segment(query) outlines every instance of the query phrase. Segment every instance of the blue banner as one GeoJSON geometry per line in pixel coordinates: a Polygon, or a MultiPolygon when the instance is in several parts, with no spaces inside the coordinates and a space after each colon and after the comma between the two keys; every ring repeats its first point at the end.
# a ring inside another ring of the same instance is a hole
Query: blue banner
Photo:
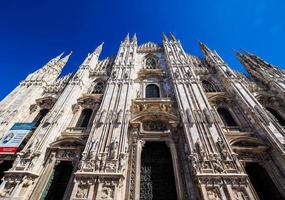
{"type": "Polygon", "coordinates": [[[35,128],[35,123],[15,123],[11,129],[9,130],[33,130],[31,129],[35,128]]]}

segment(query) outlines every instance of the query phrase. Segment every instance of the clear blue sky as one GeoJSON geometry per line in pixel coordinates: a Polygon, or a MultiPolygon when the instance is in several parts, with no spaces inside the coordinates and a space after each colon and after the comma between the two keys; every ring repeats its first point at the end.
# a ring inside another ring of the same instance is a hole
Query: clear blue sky
{"type": "Polygon", "coordinates": [[[117,53],[120,42],[127,33],[137,33],[139,44],[148,41],[161,42],[161,33],[173,32],[176,37],[181,40],[185,50],[195,55],[202,56],[197,44],[197,40],[201,40],[211,48],[216,50],[232,68],[244,71],[231,49],[244,48],[264,58],[268,61],[281,67],[285,67],[284,54],[282,47],[285,47],[285,2],[281,0],[180,0],[173,1],[169,0],[116,0],[112,1],[102,0],[37,0],[1,0],[0,5],[0,65],[1,69],[0,84],[0,98],[2,98],[14,88],[29,73],[39,68],[53,57],[64,51],[67,53],[72,50],[74,52],[63,73],[76,70],[87,54],[104,40],[105,44],[101,58],[117,53]]]}

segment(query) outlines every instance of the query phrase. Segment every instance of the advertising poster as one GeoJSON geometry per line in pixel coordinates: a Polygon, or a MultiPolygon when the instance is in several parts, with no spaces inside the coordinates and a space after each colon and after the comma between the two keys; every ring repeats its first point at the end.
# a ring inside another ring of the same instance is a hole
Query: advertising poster
{"type": "Polygon", "coordinates": [[[1,138],[0,143],[0,154],[14,154],[17,152],[18,148],[21,144],[30,131],[34,128],[34,123],[15,123],[13,127],[1,138]]]}

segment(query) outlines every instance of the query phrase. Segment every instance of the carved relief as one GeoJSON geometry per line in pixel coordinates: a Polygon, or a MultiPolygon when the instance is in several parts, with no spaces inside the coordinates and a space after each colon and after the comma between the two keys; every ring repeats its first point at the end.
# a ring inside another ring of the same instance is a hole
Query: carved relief
{"type": "Polygon", "coordinates": [[[164,131],[168,130],[167,126],[164,122],[158,121],[144,121],[143,124],[143,129],[146,131],[164,131]]]}
{"type": "Polygon", "coordinates": [[[114,198],[115,187],[113,186],[103,186],[102,189],[101,199],[108,200],[113,200],[114,198]]]}
{"type": "Polygon", "coordinates": [[[220,192],[218,188],[208,188],[207,191],[207,195],[209,200],[222,200],[220,192]]]}
{"type": "Polygon", "coordinates": [[[76,198],[80,198],[82,199],[87,198],[89,189],[89,185],[85,184],[79,184],[78,187],[76,195],[76,198]]]}
{"type": "Polygon", "coordinates": [[[0,197],[10,197],[11,194],[16,186],[16,183],[14,182],[7,182],[4,187],[3,191],[0,193],[0,197]]]}
{"type": "Polygon", "coordinates": [[[115,137],[112,141],[110,145],[110,158],[113,159],[117,156],[117,150],[119,142],[117,138],[115,137]]]}
{"type": "Polygon", "coordinates": [[[232,189],[233,193],[234,200],[248,200],[249,198],[249,196],[245,193],[243,189],[239,188],[234,188],[232,189]]]}

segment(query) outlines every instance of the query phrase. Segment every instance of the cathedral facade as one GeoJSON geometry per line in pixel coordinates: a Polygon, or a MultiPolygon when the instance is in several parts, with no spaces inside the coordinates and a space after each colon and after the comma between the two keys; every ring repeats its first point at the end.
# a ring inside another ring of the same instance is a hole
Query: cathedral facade
{"type": "Polygon", "coordinates": [[[285,106],[285,72],[250,53],[244,51],[236,53],[237,57],[249,72],[249,77],[231,69],[215,51],[209,49],[206,45],[198,43],[205,57],[200,58],[185,52],[180,42],[172,34],[168,37],[163,34],[161,45],[151,42],[138,45],[136,34],[130,39],[128,35],[121,43],[116,56],[98,60],[104,44],[99,45],[93,52],[89,54],[74,74],[60,75],[71,54],[65,56],[61,54],[30,75],[0,102],[0,174],[1,178],[0,199],[32,200],[41,199],[46,200],[61,199],[84,200],[184,200],[192,199],[213,200],[285,199],[285,106]]]}

